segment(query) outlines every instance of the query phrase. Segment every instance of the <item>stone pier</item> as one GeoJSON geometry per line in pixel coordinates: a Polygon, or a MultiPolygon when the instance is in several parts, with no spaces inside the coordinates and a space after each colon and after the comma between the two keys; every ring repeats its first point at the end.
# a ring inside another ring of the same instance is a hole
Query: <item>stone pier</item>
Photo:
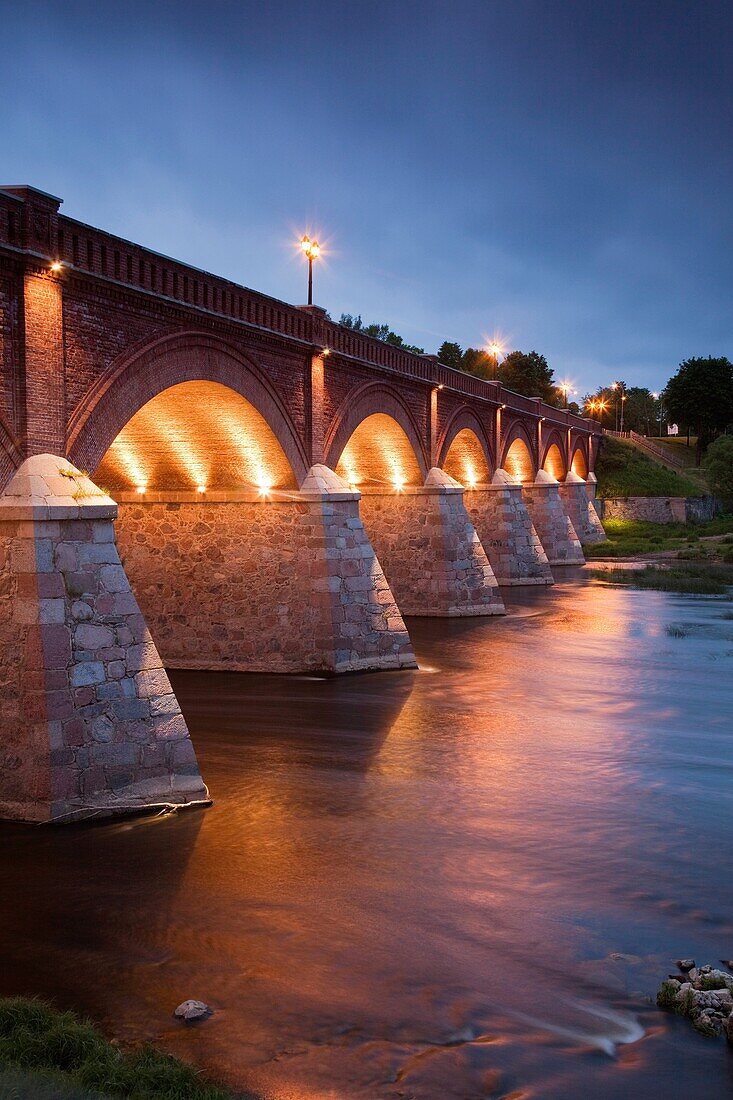
{"type": "Polygon", "coordinates": [[[550,565],[560,565],[583,564],[585,560],[579,539],[560,495],[559,484],[547,471],[540,470],[534,482],[523,486],[523,494],[528,510],[547,556],[550,565]]]}
{"type": "Polygon", "coordinates": [[[401,492],[381,493],[366,492],[362,496],[361,511],[366,529],[383,564],[388,581],[403,614],[421,616],[469,616],[503,614],[505,610],[494,573],[465,507],[463,487],[440,469],[434,468],[429,471],[424,487],[405,487],[401,492]]]}
{"type": "Polygon", "coordinates": [[[63,821],[136,811],[163,805],[180,806],[209,800],[184,720],[120,561],[114,539],[115,503],[64,459],[46,453],[24,461],[0,499],[0,816],[24,821],[63,821]]]}
{"type": "Polygon", "coordinates": [[[559,492],[577,535],[582,545],[605,541],[607,537],[585,482],[582,478],[571,470],[559,487],[559,492]]]}
{"type": "Polygon", "coordinates": [[[507,472],[500,468],[495,471],[491,484],[478,486],[466,491],[464,499],[468,513],[488,558],[499,585],[513,586],[522,585],[550,585],[554,583],[547,557],[523,499],[521,485],[513,480],[507,472]]]}
{"type": "Polygon", "coordinates": [[[123,562],[167,667],[272,672],[340,672],[418,667],[405,624],[359,516],[359,496],[325,465],[312,466],[299,491],[258,494],[254,492],[156,493],[125,497],[116,530],[123,562]]]}

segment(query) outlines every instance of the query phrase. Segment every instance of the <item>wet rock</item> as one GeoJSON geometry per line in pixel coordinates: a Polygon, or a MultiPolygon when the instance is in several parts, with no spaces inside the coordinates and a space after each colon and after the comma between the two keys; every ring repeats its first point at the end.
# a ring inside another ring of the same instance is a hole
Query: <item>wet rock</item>
{"type": "Polygon", "coordinates": [[[676,961],[676,964],[681,971],[685,973],[689,971],[695,967],[695,959],[682,959],[676,961]]]}
{"type": "Polygon", "coordinates": [[[693,967],[688,971],[687,976],[688,980],[693,983],[697,981],[700,977],[700,973],[697,968],[693,967]]]}
{"type": "Polygon", "coordinates": [[[693,1027],[700,1033],[709,1037],[716,1037],[721,1035],[723,1031],[723,1023],[722,1018],[709,1011],[703,1011],[693,1018],[693,1027]]]}
{"type": "Polygon", "coordinates": [[[180,1004],[175,1010],[174,1014],[176,1018],[189,1022],[208,1018],[212,1014],[212,1010],[204,1002],[194,999],[188,999],[180,1004]]]}
{"type": "Polygon", "coordinates": [[[733,960],[720,959],[722,960],[720,960],[729,970],[733,971],[733,960]]]}
{"type": "Polygon", "coordinates": [[[728,1043],[733,1047],[733,1014],[727,1017],[724,1024],[724,1032],[726,1036],[728,1043]]]}

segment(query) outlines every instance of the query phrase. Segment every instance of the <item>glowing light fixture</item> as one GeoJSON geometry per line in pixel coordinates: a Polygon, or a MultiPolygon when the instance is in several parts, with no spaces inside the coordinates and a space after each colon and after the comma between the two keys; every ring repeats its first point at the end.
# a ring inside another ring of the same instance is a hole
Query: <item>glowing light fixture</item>
{"type": "Polygon", "coordinates": [[[308,262],[308,299],[307,304],[312,306],[312,283],[313,261],[321,256],[321,248],[317,240],[312,240],[305,234],[300,241],[300,247],[308,262]]]}
{"type": "Polygon", "coordinates": [[[60,272],[63,268],[63,264],[58,260],[54,260],[50,265],[50,270],[55,273],[60,272]]]}
{"type": "Polygon", "coordinates": [[[138,485],[136,489],[137,493],[141,495],[145,494],[147,490],[147,485],[143,483],[143,484],[138,485]]]}
{"type": "Polygon", "coordinates": [[[197,491],[200,495],[206,492],[206,485],[198,485],[197,487],[197,491]]]}
{"type": "Polygon", "coordinates": [[[324,347],[321,353],[323,357],[328,357],[331,353],[331,349],[328,347],[324,347]]]}

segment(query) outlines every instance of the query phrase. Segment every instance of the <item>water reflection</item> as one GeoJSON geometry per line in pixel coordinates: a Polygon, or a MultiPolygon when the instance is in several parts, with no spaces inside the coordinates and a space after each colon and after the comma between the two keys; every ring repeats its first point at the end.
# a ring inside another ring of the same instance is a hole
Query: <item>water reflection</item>
{"type": "Polygon", "coordinates": [[[8,965],[5,987],[54,993],[133,1035],[146,1035],[270,1098],[317,1098],[624,1097],[725,1096],[732,1085],[726,1052],[657,1013],[647,999],[674,956],[731,957],[733,886],[730,879],[733,759],[731,739],[733,626],[720,602],[589,585],[582,574],[570,573],[554,591],[508,592],[511,614],[503,620],[413,621],[411,631],[424,672],[319,680],[180,673],[174,677],[216,805],[207,811],[143,825],[67,830],[1,830],[0,879],[9,890],[9,918],[0,935],[8,965]],[[206,1026],[183,1030],[169,1020],[174,1005],[187,996],[202,997],[218,1010],[206,1026]]]}

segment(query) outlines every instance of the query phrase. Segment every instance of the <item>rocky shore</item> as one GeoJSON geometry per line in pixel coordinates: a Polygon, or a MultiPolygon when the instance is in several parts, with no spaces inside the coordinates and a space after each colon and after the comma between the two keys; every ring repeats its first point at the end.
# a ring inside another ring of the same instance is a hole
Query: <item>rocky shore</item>
{"type": "Polygon", "coordinates": [[[693,959],[677,960],[679,974],[670,976],[662,984],[657,994],[657,1005],[661,1008],[670,1010],[690,1019],[694,1028],[701,1033],[710,1037],[725,1035],[729,1043],[733,1046],[733,972],[732,960],[727,960],[723,963],[728,969],[724,971],[707,964],[697,967],[693,959]]]}

